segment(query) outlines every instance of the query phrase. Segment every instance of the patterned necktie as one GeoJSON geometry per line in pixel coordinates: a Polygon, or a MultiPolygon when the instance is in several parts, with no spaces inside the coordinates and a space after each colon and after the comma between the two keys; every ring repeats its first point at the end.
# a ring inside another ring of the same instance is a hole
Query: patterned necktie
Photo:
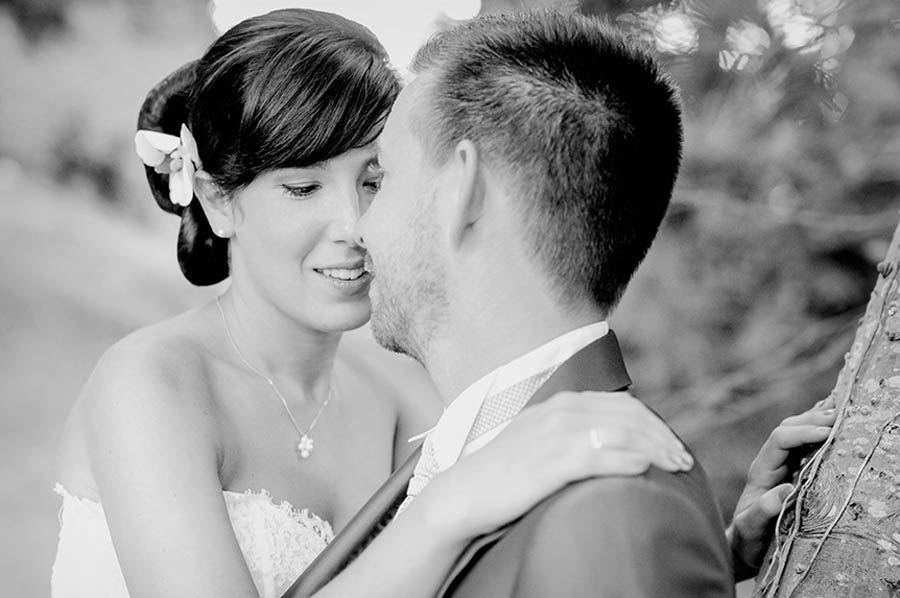
{"type": "MultiPolygon", "coordinates": [[[[466,439],[466,444],[511,419],[520,411],[541,385],[543,385],[556,369],[555,366],[527,378],[484,400],[466,439]]],[[[442,471],[436,457],[433,437],[430,433],[423,442],[421,455],[408,486],[407,496],[398,510],[399,515],[408,505],[428,484],[436,475],[442,471]]]]}
{"type": "Polygon", "coordinates": [[[548,380],[558,366],[553,366],[485,399],[465,441],[466,445],[498,426],[507,422],[517,415],[541,386],[548,380]]]}

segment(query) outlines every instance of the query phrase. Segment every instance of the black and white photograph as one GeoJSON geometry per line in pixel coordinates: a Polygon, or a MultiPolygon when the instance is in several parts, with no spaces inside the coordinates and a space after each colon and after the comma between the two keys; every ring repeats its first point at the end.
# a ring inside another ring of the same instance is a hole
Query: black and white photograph
{"type": "Polygon", "coordinates": [[[8,486],[0,501],[0,596],[61,598],[897,598],[900,594],[900,0],[0,0],[0,473],[8,486]]]}

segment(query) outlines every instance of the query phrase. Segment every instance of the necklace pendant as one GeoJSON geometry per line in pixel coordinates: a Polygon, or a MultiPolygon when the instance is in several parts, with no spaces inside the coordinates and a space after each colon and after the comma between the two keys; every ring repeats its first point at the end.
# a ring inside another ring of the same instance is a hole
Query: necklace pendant
{"type": "Polygon", "coordinates": [[[297,445],[297,449],[299,452],[301,458],[305,459],[309,458],[314,448],[314,442],[312,438],[305,434],[303,434],[300,440],[297,445]]]}

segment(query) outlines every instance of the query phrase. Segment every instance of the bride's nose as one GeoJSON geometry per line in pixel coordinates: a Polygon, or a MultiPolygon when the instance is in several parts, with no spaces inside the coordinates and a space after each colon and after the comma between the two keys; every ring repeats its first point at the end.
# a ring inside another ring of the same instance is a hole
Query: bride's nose
{"type": "Polygon", "coordinates": [[[355,187],[342,191],[340,197],[336,203],[334,217],[331,228],[337,240],[347,242],[356,245],[360,244],[357,233],[357,223],[362,213],[361,202],[362,202],[360,190],[355,187]]]}

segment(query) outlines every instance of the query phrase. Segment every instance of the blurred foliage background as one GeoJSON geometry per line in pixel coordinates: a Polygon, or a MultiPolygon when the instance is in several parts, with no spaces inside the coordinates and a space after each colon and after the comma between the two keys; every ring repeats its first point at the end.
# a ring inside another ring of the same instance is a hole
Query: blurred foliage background
{"type": "MultiPolygon", "coordinates": [[[[607,16],[652,47],[682,87],[686,112],[686,157],[672,207],[657,242],[612,320],[628,354],[638,392],[663,413],[693,447],[708,470],[727,519],[749,463],[770,430],[785,416],[803,410],[831,390],[898,218],[900,185],[900,4],[897,0],[686,0],[677,2],[582,0],[584,11],[607,16]]],[[[175,260],[176,221],[155,209],[131,145],[137,110],[147,90],[170,71],[200,54],[216,34],[210,4],[203,0],[0,0],[0,336],[4,343],[0,358],[0,472],[11,484],[0,496],[0,566],[7,595],[46,595],[57,530],[53,488],[56,442],[69,407],[102,351],[123,334],[211,297],[216,289],[194,289],[180,278],[175,260]]],[[[550,4],[540,0],[482,0],[481,12],[550,4]]],[[[375,350],[363,331],[348,336],[351,350],[375,350]]],[[[451,25],[452,17],[437,13],[433,27],[451,25]]]]}

